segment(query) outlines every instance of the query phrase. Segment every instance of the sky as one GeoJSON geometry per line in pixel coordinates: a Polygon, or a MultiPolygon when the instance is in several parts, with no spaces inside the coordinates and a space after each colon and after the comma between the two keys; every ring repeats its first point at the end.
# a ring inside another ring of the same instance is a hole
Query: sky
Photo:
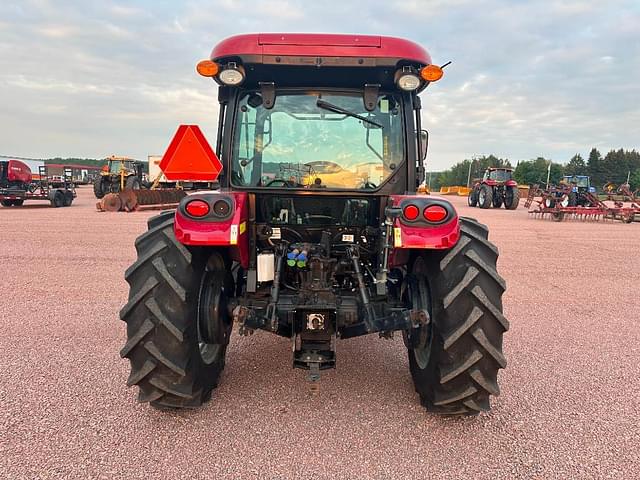
{"type": "Polygon", "coordinates": [[[577,152],[586,157],[593,146],[605,152],[613,148],[640,149],[640,0],[564,1],[371,0],[364,2],[341,0],[306,1],[286,0],[139,1],[3,0],[0,4],[0,154],[34,158],[65,157],[103,158],[113,154],[145,159],[147,155],[164,153],[179,123],[199,124],[212,144],[215,140],[218,112],[215,83],[194,73],[196,62],[207,57],[215,44],[229,35],[252,32],[320,32],[374,34],[405,37],[426,46],[436,64],[452,61],[442,80],[429,86],[423,94],[423,126],[430,131],[429,170],[442,170],[468,157],[493,154],[514,162],[542,156],[564,163],[577,152]]]}

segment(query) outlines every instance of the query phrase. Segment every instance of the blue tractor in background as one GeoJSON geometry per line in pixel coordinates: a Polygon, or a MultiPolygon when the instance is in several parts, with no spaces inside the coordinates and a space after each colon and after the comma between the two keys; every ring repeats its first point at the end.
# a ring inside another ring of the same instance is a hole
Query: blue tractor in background
{"type": "Polygon", "coordinates": [[[561,183],[573,186],[568,196],[568,206],[588,206],[592,204],[588,197],[587,193],[596,194],[596,187],[591,186],[590,177],[582,175],[568,175],[562,177],[561,183]]]}

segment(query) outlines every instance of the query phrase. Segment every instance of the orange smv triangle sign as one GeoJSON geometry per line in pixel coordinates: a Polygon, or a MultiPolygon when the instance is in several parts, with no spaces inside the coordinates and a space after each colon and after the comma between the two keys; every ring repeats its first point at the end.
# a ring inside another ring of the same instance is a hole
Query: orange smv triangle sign
{"type": "Polygon", "coordinates": [[[197,125],[180,125],[173,139],[160,163],[160,167],[166,178],[171,181],[198,181],[211,182],[216,180],[222,169],[222,164],[212,149],[197,125]]]}

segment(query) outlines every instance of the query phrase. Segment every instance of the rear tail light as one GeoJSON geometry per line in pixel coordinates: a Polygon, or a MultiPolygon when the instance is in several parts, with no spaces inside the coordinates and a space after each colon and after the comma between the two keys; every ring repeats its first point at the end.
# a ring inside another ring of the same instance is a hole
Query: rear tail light
{"type": "Polygon", "coordinates": [[[423,212],[424,218],[429,222],[433,223],[437,223],[441,222],[448,216],[448,212],[444,207],[437,205],[432,205],[425,208],[423,212]]]}
{"type": "Polygon", "coordinates": [[[200,200],[192,200],[185,205],[185,210],[190,216],[195,217],[203,217],[209,214],[210,208],[207,202],[200,200]]]}
{"type": "Polygon", "coordinates": [[[420,211],[418,207],[415,205],[411,204],[404,207],[403,211],[403,215],[407,220],[412,221],[416,220],[418,218],[420,211]]]}

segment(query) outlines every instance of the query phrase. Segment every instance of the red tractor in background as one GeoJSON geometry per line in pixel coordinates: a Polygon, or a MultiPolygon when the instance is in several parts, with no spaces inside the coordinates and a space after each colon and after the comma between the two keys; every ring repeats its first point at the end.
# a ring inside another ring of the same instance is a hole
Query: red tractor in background
{"type": "Polygon", "coordinates": [[[472,207],[479,206],[480,208],[487,209],[491,207],[500,208],[503,204],[506,209],[513,210],[517,208],[519,203],[519,196],[518,183],[512,178],[513,169],[502,167],[491,167],[486,170],[482,179],[476,181],[468,196],[468,204],[472,207]]]}
{"type": "Polygon", "coordinates": [[[216,45],[209,59],[198,63],[197,72],[219,84],[219,122],[215,153],[196,126],[181,126],[160,164],[166,177],[219,182],[219,190],[189,193],[176,208],[149,219],[148,230],[135,241],[138,258],[125,273],[130,298],[119,314],[127,325],[127,341],[120,353],[132,363],[128,385],[139,386],[139,400],[160,408],[198,407],[210,398],[223,369],[234,323],[240,336],[262,330],[290,339],[293,367],[307,370],[310,382],[317,382],[323,369],[336,368],[338,340],[369,334],[388,339],[398,332],[403,338],[416,391],[427,410],[447,415],[469,415],[490,409],[489,396],[498,394],[497,374],[506,364],[501,342],[508,325],[501,308],[505,283],[495,268],[499,250],[488,240],[488,228],[472,219],[459,216],[448,200],[415,193],[424,180],[426,147],[421,126],[421,92],[444,74],[421,46],[407,40],[376,36],[308,34],[253,34],[234,36],[216,45]]]}

